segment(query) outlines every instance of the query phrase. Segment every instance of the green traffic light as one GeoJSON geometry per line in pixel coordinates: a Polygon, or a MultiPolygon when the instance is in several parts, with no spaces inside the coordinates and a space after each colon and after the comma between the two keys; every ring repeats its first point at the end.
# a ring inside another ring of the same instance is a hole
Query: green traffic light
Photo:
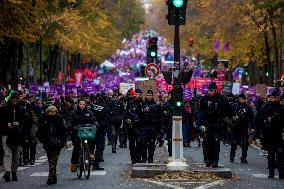
{"type": "Polygon", "coordinates": [[[265,73],[266,77],[269,77],[269,72],[267,72],[265,73]]]}
{"type": "Polygon", "coordinates": [[[249,74],[246,70],[245,75],[246,76],[250,75],[249,74]]]}
{"type": "Polygon", "coordinates": [[[156,52],[153,51],[150,53],[151,57],[155,57],[156,56],[156,52]]]}
{"type": "Polygon", "coordinates": [[[179,108],[182,104],[182,103],[178,101],[177,103],[176,103],[179,108]]]}
{"type": "Polygon", "coordinates": [[[176,8],[180,8],[183,4],[184,3],[183,0],[173,0],[173,3],[176,8]]]}

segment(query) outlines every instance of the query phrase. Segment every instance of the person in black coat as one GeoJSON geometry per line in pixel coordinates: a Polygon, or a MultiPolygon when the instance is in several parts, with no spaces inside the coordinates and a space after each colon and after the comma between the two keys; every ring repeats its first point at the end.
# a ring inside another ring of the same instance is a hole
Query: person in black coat
{"type": "Polygon", "coordinates": [[[217,168],[218,167],[220,148],[220,141],[222,137],[225,128],[224,123],[224,119],[230,117],[232,111],[228,101],[225,97],[217,93],[217,86],[215,82],[212,82],[208,87],[208,94],[201,98],[200,102],[199,115],[196,122],[204,136],[204,139],[202,144],[203,148],[203,153],[205,162],[207,167],[217,168]]]}
{"type": "Polygon", "coordinates": [[[268,163],[269,174],[268,178],[274,178],[274,168],[277,167],[279,174],[279,179],[284,179],[284,123],[283,125],[284,119],[284,108],[280,105],[278,96],[275,90],[270,96],[270,101],[265,105],[261,108],[257,115],[256,120],[257,126],[261,128],[259,128],[263,137],[263,141],[262,144],[264,149],[268,151],[268,157],[267,155],[268,163]],[[277,165],[275,165],[275,155],[277,160],[277,165]]]}
{"type": "Polygon", "coordinates": [[[246,160],[248,148],[248,140],[249,134],[253,132],[255,127],[254,122],[254,114],[252,109],[246,102],[246,98],[244,94],[240,94],[239,97],[239,102],[238,104],[234,104],[233,109],[233,115],[234,115],[232,119],[231,130],[232,132],[231,143],[230,162],[234,162],[235,153],[238,145],[242,148],[242,152],[241,163],[247,163],[247,158],[246,160]]]}
{"type": "Polygon", "coordinates": [[[62,116],[61,117],[58,113],[58,109],[54,106],[49,106],[46,110],[44,115],[40,120],[40,124],[38,132],[38,138],[43,145],[43,147],[45,150],[47,154],[49,165],[49,174],[47,182],[48,185],[55,184],[57,183],[56,168],[57,163],[60,152],[67,140],[67,133],[68,129],[65,121],[62,116]]]}
{"type": "Polygon", "coordinates": [[[19,100],[20,98],[18,93],[12,93],[10,99],[8,102],[7,106],[3,107],[1,113],[1,124],[2,138],[2,142],[4,153],[3,163],[5,171],[3,178],[7,181],[11,181],[10,174],[12,172],[12,181],[18,181],[17,174],[16,174],[19,162],[20,156],[20,148],[23,143],[23,129],[28,122],[29,122],[30,118],[27,113],[23,107],[19,105],[19,100]]]}
{"type": "Polygon", "coordinates": [[[158,135],[158,133],[161,129],[161,123],[160,119],[161,111],[161,107],[154,101],[153,92],[154,91],[148,90],[145,99],[145,101],[142,105],[142,110],[140,116],[141,122],[141,126],[138,130],[138,153],[139,151],[138,160],[142,163],[146,163],[146,161],[149,163],[153,163],[153,158],[155,150],[155,145],[158,135]]]}
{"type": "MultiPolygon", "coordinates": [[[[78,125],[83,125],[87,124],[98,125],[98,123],[93,112],[86,107],[86,100],[84,99],[79,99],[77,109],[73,110],[71,113],[70,119],[68,122],[71,133],[71,139],[74,146],[72,154],[71,163],[71,172],[76,172],[79,159],[80,141],[77,130],[76,129],[78,125]]],[[[90,158],[91,160],[95,160],[93,149],[94,149],[94,141],[89,141],[90,153],[90,158]]]]}

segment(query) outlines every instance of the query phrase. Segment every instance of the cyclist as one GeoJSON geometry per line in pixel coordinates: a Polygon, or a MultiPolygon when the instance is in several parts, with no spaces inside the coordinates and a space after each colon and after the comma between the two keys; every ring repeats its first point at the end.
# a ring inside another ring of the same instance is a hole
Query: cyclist
{"type": "MultiPolygon", "coordinates": [[[[80,99],[76,102],[78,102],[77,108],[71,112],[70,120],[69,121],[68,120],[71,133],[71,139],[74,146],[72,154],[71,163],[71,172],[76,172],[79,156],[80,145],[80,141],[76,128],[79,125],[83,125],[87,124],[98,125],[98,123],[94,115],[86,106],[86,100],[84,99],[80,99]]],[[[90,160],[95,160],[94,151],[94,141],[89,141],[90,156],[90,160]]]]}

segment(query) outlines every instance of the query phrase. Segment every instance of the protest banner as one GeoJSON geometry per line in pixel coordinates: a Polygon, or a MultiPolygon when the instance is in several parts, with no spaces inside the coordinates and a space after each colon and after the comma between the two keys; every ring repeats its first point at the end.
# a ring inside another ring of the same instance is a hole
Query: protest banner
{"type": "Polygon", "coordinates": [[[143,81],[138,81],[137,84],[137,88],[138,88],[143,92],[142,96],[144,99],[148,90],[152,90],[153,92],[154,98],[156,102],[158,99],[158,92],[156,82],[156,80],[152,79],[151,80],[143,81]]]}
{"type": "Polygon", "coordinates": [[[119,92],[125,95],[126,93],[127,95],[128,90],[132,89],[135,90],[135,84],[125,83],[120,83],[119,86],[119,92]]]}
{"type": "Polygon", "coordinates": [[[260,95],[262,97],[266,97],[267,92],[266,87],[266,85],[264,84],[257,84],[256,87],[256,94],[260,95]]]}
{"type": "Polygon", "coordinates": [[[232,93],[235,95],[239,95],[240,93],[240,83],[233,83],[232,89],[232,93]]]}

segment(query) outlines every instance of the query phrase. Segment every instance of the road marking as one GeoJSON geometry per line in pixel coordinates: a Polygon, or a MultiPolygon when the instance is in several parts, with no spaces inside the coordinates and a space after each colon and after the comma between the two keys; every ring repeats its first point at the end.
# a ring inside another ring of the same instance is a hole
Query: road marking
{"type": "Polygon", "coordinates": [[[147,182],[149,182],[157,185],[166,187],[176,189],[185,189],[185,188],[171,184],[160,182],[147,179],[141,179],[147,182]]]}
{"type": "Polygon", "coordinates": [[[92,171],[90,174],[90,175],[95,176],[102,176],[106,175],[106,171],[92,171]]]}
{"type": "Polygon", "coordinates": [[[222,180],[218,180],[220,181],[217,181],[203,185],[195,188],[193,189],[206,189],[214,186],[221,185],[223,181],[222,180]]]}
{"type": "Polygon", "coordinates": [[[39,159],[34,161],[37,163],[43,163],[47,161],[47,159],[39,159]]]}
{"type": "MultiPolygon", "coordinates": [[[[258,178],[268,178],[268,174],[252,174],[253,177],[258,178]]],[[[280,178],[277,176],[275,176],[275,178],[280,178]]]]}
{"type": "Polygon", "coordinates": [[[38,172],[34,173],[31,175],[29,176],[34,177],[47,177],[49,174],[49,172],[38,172]]]}
{"type": "Polygon", "coordinates": [[[22,171],[29,168],[30,167],[18,167],[17,171],[18,169],[18,171],[22,171]]]}
{"type": "Polygon", "coordinates": [[[46,156],[42,156],[38,158],[38,160],[47,159],[49,158],[46,156]]]}

